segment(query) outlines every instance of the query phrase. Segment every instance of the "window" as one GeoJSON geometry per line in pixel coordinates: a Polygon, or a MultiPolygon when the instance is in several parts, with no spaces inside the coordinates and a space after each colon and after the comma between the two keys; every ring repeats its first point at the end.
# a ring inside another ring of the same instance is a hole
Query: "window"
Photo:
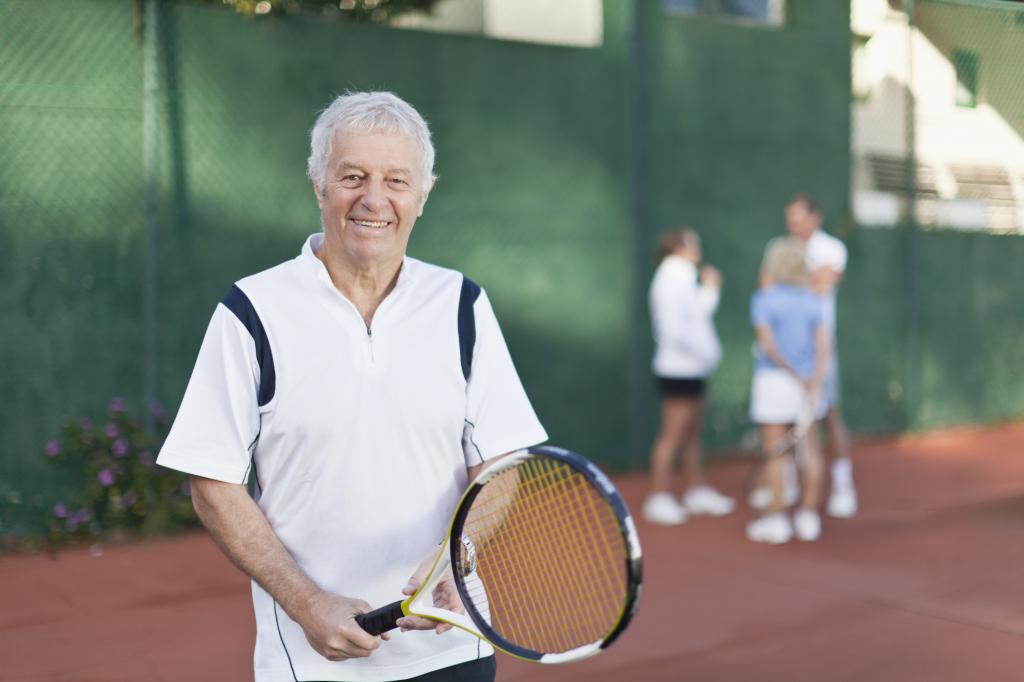
{"type": "Polygon", "coordinates": [[[440,0],[429,13],[411,12],[398,17],[390,24],[398,28],[479,35],[498,39],[580,47],[598,47],[603,42],[603,0],[440,0]]]}
{"type": "Polygon", "coordinates": [[[958,107],[973,108],[977,106],[977,100],[980,60],[977,54],[973,51],[956,49],[953,53],[953,64],[956,76],[956,87],[955,102],[958,107]]]}
{"type": "Polygon", "coordinates": [[[677,14],[695,14],[729,18],[742,22],[777,26],[784,22],[785,0],[663,0],[663,6],[666,11],[677,14]]]}

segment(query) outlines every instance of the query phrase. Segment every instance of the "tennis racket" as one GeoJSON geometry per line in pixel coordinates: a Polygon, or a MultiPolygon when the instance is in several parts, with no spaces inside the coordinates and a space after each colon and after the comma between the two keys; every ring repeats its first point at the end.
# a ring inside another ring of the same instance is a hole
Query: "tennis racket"
{"type": "Polygon", "coordinates": [[[563,663],[588,657],[609,646],[621,634],[635,612],[641,585],[641,551],[634,523],[614,485],[592,462],[561,447],[539,446],[501,458],[483,470],[464,493],[453,516],[449,533],[427,578],[414,595],[354,618],[366,632],[376,635],[394,628],[399,617],[414,615],[449,623],[491,643],[494,647],[520,659],[542,663],[563,663]],[[449,576],[454,581],[466,612],[461,614],[433,606],[432,590],[449,576]]]}
{"type": "Polygon", "coordinates": [[[803,404],[794,425],[787,431],[785,435],[766,455],[766,459],[774,459],[785,455],[791,451],[796,452],[816,421],[815,415],[817,400],[816,396],[810,396],[803,404]]]}
{"type": "MultiPolygon", "coordinates": [[[[756,466],[752,468],[748,476],[746,486],[748,501],[751,507],[758,509],[766,509],[771,502],[771,493],[763,481],[764,465],[768,462],[785,456],[791,452],[798,458],[802,452],[801,446],[816,421],[816,409],[817,399],[812,396],[804,402],[793,426],[789,428],[781,440],[759,460],[756,466]]],[[[784,493],[784,500],[786,505],[795,503],[796,498],[790,498],[784,493]]]]}

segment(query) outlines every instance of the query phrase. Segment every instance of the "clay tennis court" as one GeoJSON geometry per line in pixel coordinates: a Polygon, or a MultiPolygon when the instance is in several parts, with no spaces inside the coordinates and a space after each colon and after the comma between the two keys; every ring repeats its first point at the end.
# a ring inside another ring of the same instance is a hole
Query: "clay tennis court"
{"type": "MultiPolygon", "coordinates": [[[[675,529],[639,524],[645,555],[645,586],[637,619],[614,647],[597,658],[567,666],[540,667],[499,656],[499,680],[750,682],[800,682],[1018,680],[1024,667],[1024,585],[1019,578],[1024,555],[1024,423],[991,429],[968,429],[857,443],[856,452],[862,513],[852,521],[826,521],[821,542],[774,547],[750,544],[742,537],[747,511],[723,519],[697,520],[675,529]]],[[[204,534],[92,551],[0,558],[0,681],[251,680],[251,652],[254,629],[247,581],[222,556],[204,534]]],[[[750,462],[733,460],[710,469],[713,482],[730,494],[740,494],[750,462]]],[[[644,479],[636,474],[617,480],[628,502],[635,509],[644,492],[644,479]]]]}

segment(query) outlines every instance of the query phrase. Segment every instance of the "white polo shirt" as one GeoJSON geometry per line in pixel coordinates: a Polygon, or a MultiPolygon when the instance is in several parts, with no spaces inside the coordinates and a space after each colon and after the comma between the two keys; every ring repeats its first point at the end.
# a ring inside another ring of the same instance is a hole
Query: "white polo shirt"
{"type": "MultiPolygon", "coordinates": [[[[840,273],[844,272],[847,264],[847,249],[842,241],[828,234],[821,229],[816,229],[806,243],[805,260],[808,270],[812,273],[824,267],[834,270],[840,273]]],[[[836,327],[836,314],[837,292],[834,286],[830,291],[823,295],[824,324],[834,339],[836,327]]]]}
{"type": "MultiPolygon", "coordinates": [[[[325,590],[380,606],[395,600],[417,565],[443,539],[455,506],[468,481],[466,467],[547,439],[521,385],[486,294],[460,273],[405,258],[395,287],[380,305],[369,330],[355,307],[334,287],[322,262],[315,255],[324,235],[311,235],[297,258],[238,282],[215,310],[178,414],[158,459],[159,464],[191,474],[241,484],[253,469],[257,477],[258,503],[277,536],[311,579],[325,590]]],[[[300,627],[253,581],[257,636],[254,659],[256,681],[303,680],[391,680],[414,676],[491,654],[491,647],[456,629],[439,637],[432,631],[395,633],[368,658],[330,663],[310,648],[300,627]]]]}

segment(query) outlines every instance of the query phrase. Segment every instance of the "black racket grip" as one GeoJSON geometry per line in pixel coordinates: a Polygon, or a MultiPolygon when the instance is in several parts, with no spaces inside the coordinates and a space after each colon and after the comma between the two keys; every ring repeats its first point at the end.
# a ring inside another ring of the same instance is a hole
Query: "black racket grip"
{"type": "Polygon", "coordinates": [[[355,621],[363,630],[372,635],[377,635],[393,629],[397,627],[397,620],[405,615],[401,607],[403,602],[399,600],[369,612],[355,616],[355,621]]]}

